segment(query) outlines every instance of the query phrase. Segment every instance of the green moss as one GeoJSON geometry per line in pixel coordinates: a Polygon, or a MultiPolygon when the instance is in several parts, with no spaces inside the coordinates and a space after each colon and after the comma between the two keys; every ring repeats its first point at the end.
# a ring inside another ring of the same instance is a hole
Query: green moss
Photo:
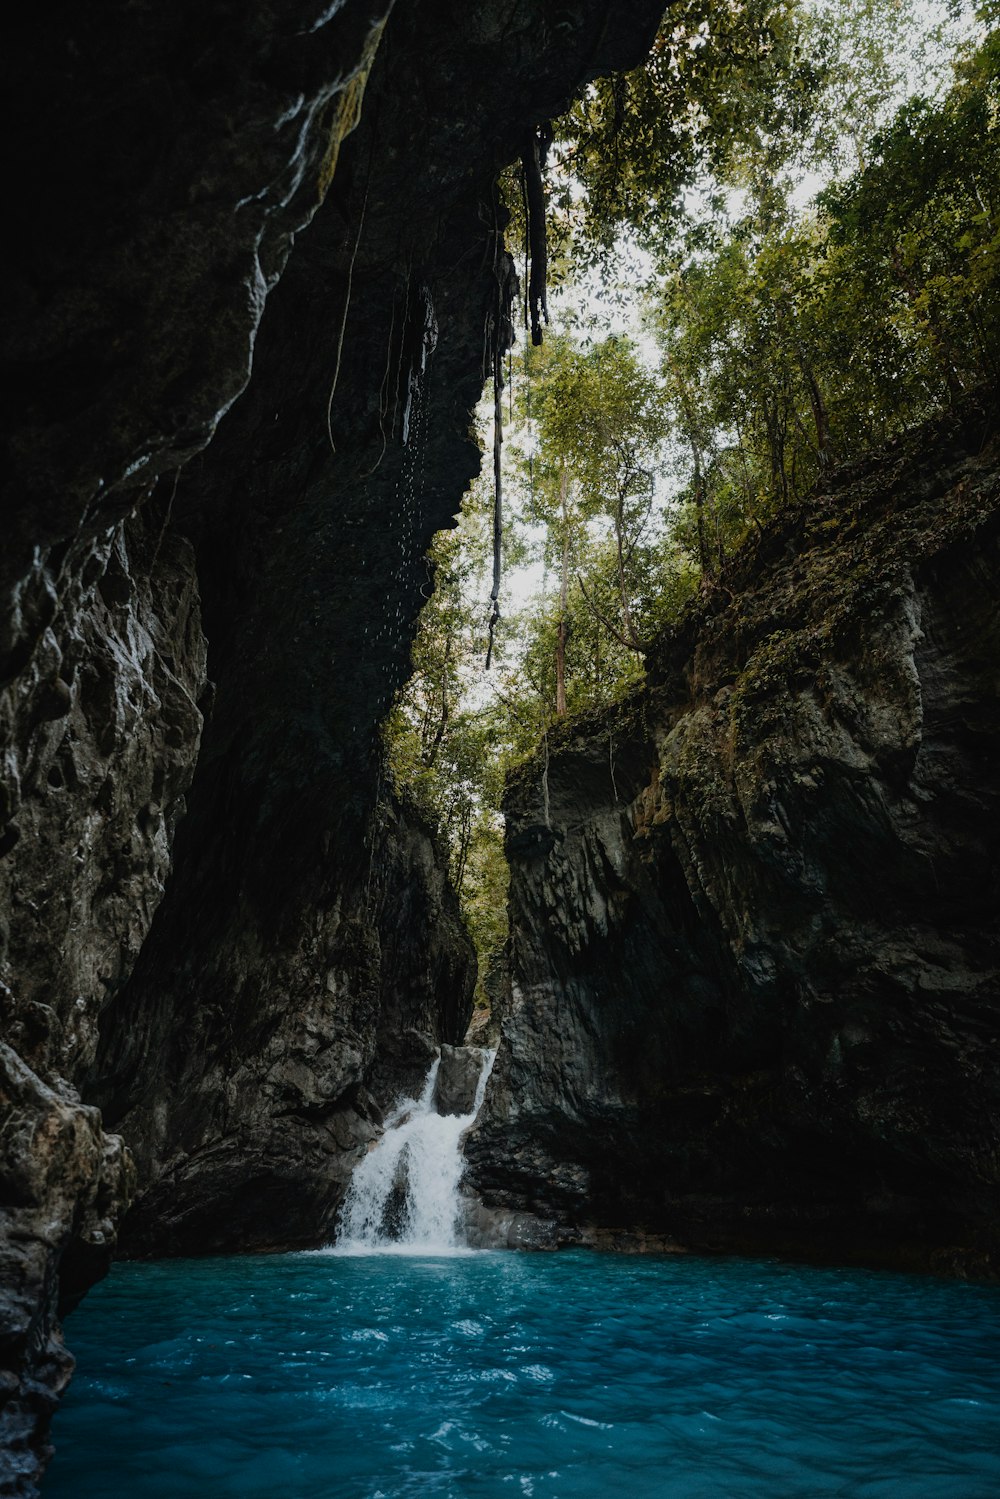
{"type": "MultiPolygon", "coordinates": [[[[684,743],[673,734],[661,768],[667,797],[670,784],[700,816],[717,819],[734,815],[728,765],[742,760],[764,737],[787,731],[791,701],[808,689],[823,698],[833,690],[833,665],[858,658],[860,641],[872,643],[875,629],[910,593],[921,571],[951,547],[982,546],[985,530],[996,525],[1000,494],[996,473],[995,399],[982,391],[951,412],[906,435],[867,462],[830,477],[828,488],[790,514],[780,515],[691,600],[680,619],[660,634],[647,658],[647,679],[609,709],[590,711],[549,731],[548,757],[590,740],[647,741],[661,736],[664,725],[708,711],[728,714],[728,729],[715,735],[722,759],[708,755],[695,733],[684,743]],[[710,706],[722,687],[732,689],[725,704],[710,706]]],[[[507,781],[508,796],[537,788],[544,760],[544,749],[514,769],[507,781]]]]}
{"type": "Polygon", "coordinates": [[[732,789],[727,771],[721,763],[714,747],[715,741],[707,734],[699,731],[701,726],[695,720],[685,733],[682,727],[665,744],[661,762],[661,782],[675,800],[682,800],[694,813],[702,826],[734,822],[736,811],[732,789]]]}

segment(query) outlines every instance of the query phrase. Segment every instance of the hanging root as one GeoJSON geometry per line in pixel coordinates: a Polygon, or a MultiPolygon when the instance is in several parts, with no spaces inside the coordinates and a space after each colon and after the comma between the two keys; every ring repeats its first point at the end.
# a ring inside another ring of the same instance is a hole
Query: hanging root
{"type": "Polygon", "coordinates": [[[385,419],[388,412],[389,400],[389,386],[395,330],[396,308],[396,288],[393,289],[385,368],[379,391],[379,429],[381,444],[378,456],[373,466],[358,476],[360,480],[366,479],[374,474],[380,466],[385,455],[388,439],[385,427],[385,419]]]}
{"type": "Polygon", "coordinates": [[[525,199],[527,207],[527,231],[531,263],[528,293],[532,344],[538,346],[543,342],[543,322],[548,325],[547,290],[547,229],[543,174],[553,137],[551,125],[547,122],[531,132],[522,154],[525,199]]]}
{"type": "Polygon", "coordinates": [[[493,552],[493,573],[490,597],[492,608],[488,628],[489,639],[485,667],[487,671],[491,668],[495,629],[500,620],[499,597],[501,582],[503,515],[502,510],[502,443],[503,439],[502,416],[502,353],[496,353],[494,363],[494,440],[493,449],[494,471],[493,552]]]}
{"type": "MultiPolygon", "coordinates": [[[[332,124],[330,142],[320,173],[318,188],[319,198],[322,203],[334,177],[343,140],[359,125],[365,88],[386,23],[384,19],[372,28],[358,71],[345,87],[340,95],[332,124]]],[[[332,408],[340,373],[347,320],[351,302],[354,267],[364,224],[371,178],[372,160],[370,155],[366,188],[355,241],[349,265],[344,305],[337,345],[335,367],[326,408],[326,428],[331,451],[336,452],[332,431],[332,408]]],[[[371,148],[374,154],[374,134],[371,148]]]]}
{"type": "Polygon", "coordinates": [[[359,248],[364,225],[370,181],[370,170],[369,183],[366,187],[355,240],[349,264],[344,304],[338,338],[334,371],[326,409],[326,426],[331,452],[337,453],[332,433],[332,409],[341,367],[346,326],[351,303],[354,267],[359,248]]]}
{"type": "Polygon", "coordinates": [[[420,399],[421,383],[424,378],[428,363],[436,348],[439,334],[437,319],[430,290],[426,285],[420,285],[415,313],[404,330],[407,369],[406,384],[406,396],[402,419],[401,439],[404,446],[408,444],[413,416],[420,399]]]}
{"type": "Polygon", "coordinates": [[[499,597],[501,582],[503,514],[502,475],[503,414],[502,395],[504,387],[503,358],[512,346],[514,339],[513,305],[519,286],[513,259],[507,251],[500,249],[499,230],[496,238],[497,254],[494,262],[495,282],[495,301],[489,321],[494,402],[494,445],[493,579],[490,596],[491,612],[488,627],[489,638],[485,669],[491,669],[495,629],[500,620],[499,597]]]}

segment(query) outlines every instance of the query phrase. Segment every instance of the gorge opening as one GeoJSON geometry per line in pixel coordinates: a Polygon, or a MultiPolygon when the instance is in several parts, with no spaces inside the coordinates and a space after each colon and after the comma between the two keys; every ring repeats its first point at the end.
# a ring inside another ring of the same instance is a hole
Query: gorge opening
{"type": "Polygon", "coordinates": [[[110,9],[24,15],[0,64],[18,128],[8,300],[0,647],[0,1492],[20,1498],[50,1492],[115,1499],[190,1494],[584,1496],[628,1484],[639,1493],[840,1493],[979,1499],[997,1485],[997,1131],[1000,572],[997,12],[993,0],[660,0],[294,1],[168,8],[111,0],[110,9]]]}

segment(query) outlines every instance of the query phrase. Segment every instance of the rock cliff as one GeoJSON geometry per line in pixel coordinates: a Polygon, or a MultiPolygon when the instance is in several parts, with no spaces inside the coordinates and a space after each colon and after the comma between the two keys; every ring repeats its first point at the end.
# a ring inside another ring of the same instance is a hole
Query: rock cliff
{"type": "Polygon", "coordinates": [[[3,553],[0,559],[0,891],[0,975],[4,1008],[0,1347],[7,1492],[31,1492],[44,1451],[46,1419],[70,1369],[55,1314],[101,1273],[132,1190],[139,1196],[125,1239],[136,1253],[309,1242],[329,1223],[351,1155],[378,1124],[379,1103],[426,1064],[428,1046],[463,1033],[472,981],[471,953],[427,834],[380,786],[376,729],[405,670],[417,612],[431,585],[423,559],[429,537],[452,517],[479,458],[469,430],[489,348],[503,338],[497,288],[507,274],[496,174],[587,77],[638,60],[654,31],[663,3],[505,3],[217,0],[169,7],[121,0],[97,9],[61,6],[22,19],[3,54],[4,89],[21,134],[10,198],[33,206],[8,242],[8,308],[2,339],[8,391],[3,553]]]}
{"type": "Polygon", "coordinates": [[[577,725],[508,787],[512,979],[499,1057],[468,1155],[491,1231],[524,1242],[678,1243],[705,1249],[758,1250],[996,1274],[1000,1095],[994,1062],[1000,1015],[1000,499],[995,395],[991,392],[835,481],[737,557],[649,656],[647,685],[614,711],[577,725]]]}

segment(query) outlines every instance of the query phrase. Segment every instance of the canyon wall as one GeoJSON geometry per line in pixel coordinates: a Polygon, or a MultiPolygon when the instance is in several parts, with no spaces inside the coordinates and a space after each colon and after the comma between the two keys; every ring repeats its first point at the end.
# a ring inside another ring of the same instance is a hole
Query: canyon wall
{"type": "Polygon", "coordinates": [[[2,336],[7,385],[1,625],[0,992],[4,1009],[0,1231],[3,1493],[32,1492],[44,1456],[47,1419],[71,1367],[57,1318],[105,1268],[127,1202],[124,1241],[134,1254],[313,1243],[327,1231],[348,1169],[392,1092],[423,1070],[433,1044],[460,1038],[468,1016],[474,959],[428,832],[381,785],[376,729],[405,671],[417,613],[433,584],[423,559],[430,536],[451,520],[480,457],[470,427],[491,354],[507,340],[502,298],[510,277],[496,177],[587,77],[637,61],[651,40],[663,4],[460,3],[444,0],[179,4],[122,1],[91,12],[62,4],[20,22],[3,55],[4,86],[19,132],[11,200],[31,205],[7,245],[9,309],[2,336]]]}
{"type": "Polygon", "coordinates": [[[205,444],[247,380],[262,307],[297,234],[318,207],[317,176],[377,24],[376,7],[297,4],[279,21],[267,5],[158,7],[139,3],[85,12],[65,6],[19,19],[3,51],[4,93],[17,134],[9,187],[25,210],[5,249],[9,310],[2,337],[5,383],[3,545],[0,555],[0,947],[2,1154],[0,1158],[0,1423],[2,1492],[32,1491],[48,1414],[72,1367],[55,1316],[61,1285],[67,1303],[105,1269],[136,1176],[128,1152],[79,1090],[96,1054],[100,1010],[127,980],[168,879],[174,837],[199,751],[206,704],[206,650],[193,545],[170,518],[177,467],[205,444]]]}
{"type": "Polygon", "coordinates": [[[507,807],[511,887],[511,983],[499,1057],[468,1155],[487,1239],[542,1244],[574,1242],[782,1253],[996,1275],[1000,1229],[1000,1091],[995,1064],[1000,1006],[1000,486],[994,391],[830,481],[825,491],[772,525],[717,577],[650,653],[647,684],[614,710],[572,726],[510,784],[507,807]]]}

